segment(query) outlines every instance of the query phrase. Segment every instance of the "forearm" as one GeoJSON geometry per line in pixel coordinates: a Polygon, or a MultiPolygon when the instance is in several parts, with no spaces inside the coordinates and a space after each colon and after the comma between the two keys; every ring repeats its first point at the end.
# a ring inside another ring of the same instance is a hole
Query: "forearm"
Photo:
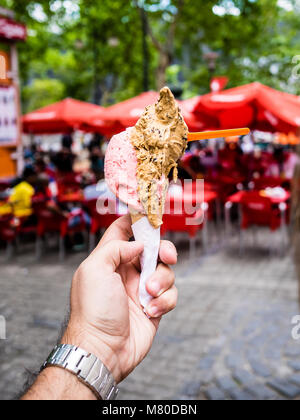
{"type": "Polygon", "coordinates": [[[96,400],[96,397],[93,392],[74,375],[66,370],[56,367],[48,367],[39,375],[36,381],[33,385],[21,399],[22,400],[96,400]]]}

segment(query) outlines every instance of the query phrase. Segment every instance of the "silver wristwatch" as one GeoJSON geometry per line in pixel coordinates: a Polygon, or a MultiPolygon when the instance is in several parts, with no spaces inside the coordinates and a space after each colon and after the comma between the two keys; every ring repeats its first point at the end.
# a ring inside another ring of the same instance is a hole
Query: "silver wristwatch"
{"type": "Polygon", "coordinates": [[[88,386],[98,399],[107,400],[115,400],[119,391],[116,383],[112,375],[103,363],[95,356],[75,346],[64,344],[55,347],[42,367],[42,370],[50,366],[54,366],[63,368],[76,375],[81,382],[88,386]]]}

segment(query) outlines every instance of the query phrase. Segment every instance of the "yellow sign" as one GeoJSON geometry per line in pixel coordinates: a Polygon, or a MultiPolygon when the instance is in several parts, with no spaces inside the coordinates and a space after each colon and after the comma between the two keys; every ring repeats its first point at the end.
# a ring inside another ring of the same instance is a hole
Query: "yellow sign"
{"type": "Polygon", "coordinates": [[[1,51],[0,52],[0,84],[8,84],[10,83],[8,75],[9,67],[9,60],[8,56],[5,52],[1,51]]]}

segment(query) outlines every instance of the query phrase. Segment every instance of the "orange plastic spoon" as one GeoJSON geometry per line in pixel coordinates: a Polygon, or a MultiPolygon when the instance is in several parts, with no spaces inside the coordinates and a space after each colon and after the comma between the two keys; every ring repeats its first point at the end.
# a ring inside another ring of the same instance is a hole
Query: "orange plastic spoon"
{"type": "Polygon", "coordinates": [[[242,128],[240,129],[235,129],[223,130],[211,131],[197,132],[189,133],[188,136],[188,142],[193,141],[211,139],[225,137],[246,135],[250,133],[250,129],[248,128],[242,128]]]}

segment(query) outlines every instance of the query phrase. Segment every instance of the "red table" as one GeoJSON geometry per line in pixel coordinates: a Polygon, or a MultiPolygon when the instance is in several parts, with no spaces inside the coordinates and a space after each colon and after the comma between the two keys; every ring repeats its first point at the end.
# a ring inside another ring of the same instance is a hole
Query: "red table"
{"type": "MultiPolygon", "coordinates": [[[[262,195],[262,197],[266,197],[270,199],[273,205],[274,204],[278,204],[283,203],[287,201],[291,198],[291,193],[287,191],[285,191],[285,195],[284,195],[281,197],[271,197],[267,195],[262,195]]],[[[228,198],[227,202],[230,202],[236,204],[240,204],[243,198],[247,193],[247,191],[239,191],[228,198]]]]}
{"type": "Polygon", "coordinates": [[[178,203],[180,208],[184,211],[185,210],[189,211],[192,210],[196,207],[199,209],[202,204],[206,204],[206,208],[205,211],[209,210],[209,219],[213,219],[213,212],[210,206],[214,201],[216,204],[216,208],[217,222],[219,226],[221,218],[221,212],[219,198],[217,193],[213,191],[205,190],[202,192],[201,190],[199,194],[196,194],[196,190],[193,185],[188,185],[183,187],[183,191],[173,192],[169,192],[166,201],[166,211],[168,211],[168,202],[171,207],[176,203],[178,203]]]}
{"type": "MultiPolygon", "coordinates": [[[[191,190],[190,188],[185,188],[180,192],[179,191],[178,195],[173,193],[172,192],[167,195],[167,200],[173,201],[177,201],[179,200],[185,203],[189,203],[195,205],[199,199],[199,196],[197,196],[196,192],[191,190]]],[[[204,190],[204,195],[200,197],[201,201],[203,201],[208,204],[214,201],[218,198],[218,194],[214,191],[204,190]]]]}
{"type": "MultiPolygon", "coordinates": [[[[229,236],[230,232],[231,216],[230,217],[231,212],[232,204],[237,204],[238,206],[239,220],[239,225],[242,217],[241,212],[241,204],[243,199],[247,193],[247,191],[239,191],[228,198],[227,202],[225,205],[225,224],[226,236],[229,236]]],[[[283,203],[285,203],[291,198],[291,194],[290,192],[285,190],[285,194],[281,197],[272,197],[262,194],[262,197],[266,197],[270,199],[271,203],[274,205],[279,205],[283,203]]]]}

